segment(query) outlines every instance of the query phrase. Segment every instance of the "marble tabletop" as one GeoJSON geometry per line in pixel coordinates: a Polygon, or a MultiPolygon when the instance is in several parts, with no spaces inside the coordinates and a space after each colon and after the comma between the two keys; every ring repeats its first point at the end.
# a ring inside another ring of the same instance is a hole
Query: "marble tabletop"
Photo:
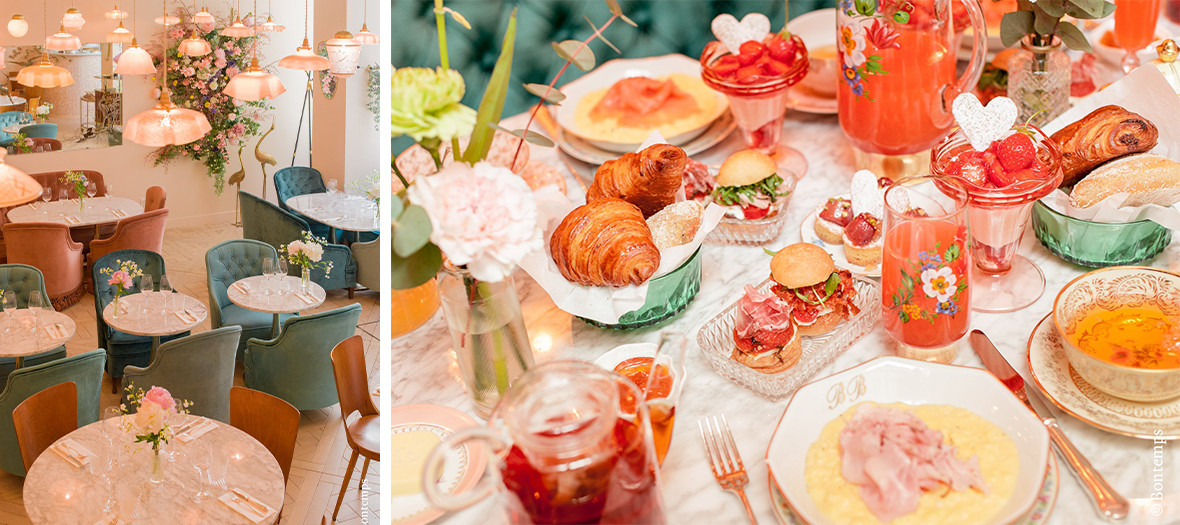
{"type": "MultiPolygon", "coordinates": [[[[617,345],[641,342],[657,343],[661,330],[680,331],[688,336],[689,344],[686,361],[688,380],[677,408],[677,421],[670,450],[661,469],[663,494],[669,523],[744,523],[744,507],[733,493],[722,490],[709,471],[695,422],[703,416],[726,415],[751,479],[746,492],[761,524],[777,523],[768,489],[765,455],[772,433],[788,401],[768,401],[717,374],[700,353],[695,336],[705,322],[739,298],[744,284],[761,282],[767,277],[769,260],[762,248],[706,244],[702,249],[702,281],[699,294],[683,313],[660,326],[630,331],[612,331],[595,328],[556,308],[548,296],[521,270],[515,276],[525,322],[537,362],[564,357],[591,361],[617,345]]],[[[1105,432],[1057,411],[1065,432],[1113,486],[1134,503],[1129,523],[1180,523],[1180,443],[1163,444],[1161,458],[1168,474],[1162,487],[1152,487],[1153,442],[1105,432]]],[[[806,154],[810,169],[798,183],[787,210],[787,222],[778,239],[766,246],[772,250],[800,240],[799,225],[818,205],[834,194],[847,193],[854,169],[851,150],[835,117],[788,112],[782,139],[806,154]]],[[[391,404],[438,403],[477,415],[464,386],[441,310],[426,324],[392,342],[391,404]]],[[[1067,281],[1088,270],[1062,261],[1039,245],[1029,227],[1019,251],[1042,267],[1047,280],[1045,293],[1030,307],[1008,314],[972,314],[971,325],[986,332],[1021,374],[1028,378],[1026,345],[1035,324],[1051,311],[1054,295],[1067,281]]],[[[1100,522],[1087,496],[1071,474],[1062,474],[1060,496],[1047,524],[1064,525],[1100,522]]],[[[814,380],[892,351],[890,338],[879,326],[817,373],[814,380]]],[[[490,501],[442,518],[444,524],[505,523],[504,513],[490,501]]],[[[713,164],[741,146],[736,134],[717,147],[695,158],[713,164]]],[[[1151,264],[1180,269],[1180,243],[1175,242],[1151,264]]],[[[981,368],[981,363],[965,340],[954,363],[981,368]]],[[[531,158],[561,167],[552,149],[532,147],[531,158]]],[[[586,181],[591,180],[594,167],[570,160],[586,181]]],[[[567,185],[572,200],[583,201],[572,178],[567,185]]],[[[519,114],[503,124],[510,129],[524,125],[519,114]]]]}
{"type": "Polygon", "coordinates": [[[349,231],[375,231],[380,229],[376,203],[366,198],[341,192],[325,192],[293,196],[286,201],[287,206],[317,221],[337,229],[349,231]]]}
{"type": "Polygon", "coordinates": [[[231,302],[241,307],[256,311],[275,314],[299,312],[312,309],[322,304],[326,297],[326,292],[321,286],[313,282],[309,283],[309,294],[313,302],[304,301],[298,294],[301,285],[299,277],[291,276],[283,276],[281,280],[271,280],[270,285],[271,293],[267,294],[267,278],[263,276],[252,276],[239,280],[229,287],[227,295],[231,302]],[[236,285],[243,282],[248,286],[249,293],[243,293],[236,285]]]}
{"type": "Polygon", "coordinates": [[[84,205],[80,208],[77,199],[51,201],[47,203],[37,201],[8,210],[8,220],[15,223],[32,222],[53,222],[66,224],[71,227],[78,227],[111,224],[128,217],[143,213],[144,209],[141,204],[131,199],[114,196],[84,198],[84,205]]]}
{"type": "MultiPolygon", "coordinates": [[[[264,523],[275,523],[285,497],[285,484],[282,471],[275,457],[259,442],[244,431],[211,419],[214,429],[187,443],[175,437],[165,446],[164,481],[154,485],[148,481],[152,451],[149,444],[135,443],[133,434],[114,428],[114,514],[125,524],[196,524],[200,523],[249,524],[255,523],[217,499],[235,488],[275,510],[264,523]],[[192,498],[202,487],[196,466],[211,465],[211,477],[224,479],[223,485],[206,483],[212,496],[197,503],[192,498]]],[[[108,516],[102,511],[107,495],[107,485],[103,478],[112,449],[105,438],[101,420],[72,432],[61,439],[71,439],[92,453],[89,463],[83,468],[76,468],[49,448],[36,459],[24,481],[23,502],[32,523],[67,523],[90,524],[108,516]]]]}
{"type": "Polygon", "coordinates": [[[103,318],[106,323],[115,329],[129,334],[152,337],[166,336],[190,331],[206,319],[208,312],[207,307],[197,299],[182,293],[176,292],[169,294],[167,309],[163,303],[164,295],[158,291],[126,295],[119,299],[121,312],[118,318],[114,316],[114,302],[109,302],[103,311],[103,318]],[[188,312],[186,316],[180,312],[188,312]]]}
{"type": "Polygon", "coordinates": [[[28,308],[15,310],[11,315],[7,312],[0,315],[0,357],[22,357],[49,351],[63,345],[75,335],[76,325],[73,319],[64,313],[44,309],[37,311],[28,308]]]}

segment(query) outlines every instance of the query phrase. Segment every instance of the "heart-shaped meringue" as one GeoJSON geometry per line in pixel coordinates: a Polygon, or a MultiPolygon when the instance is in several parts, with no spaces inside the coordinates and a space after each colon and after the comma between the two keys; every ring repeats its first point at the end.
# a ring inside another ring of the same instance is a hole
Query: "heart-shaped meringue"
{"type": "Polygon", "coordinates": [[[1018,116],[1018,110],[1014,102],[1006,97],[997,97],[993,99],[984,107],[973,93],[962,93],[955,98],[952,105],[952,111],[958,124],[974,149],[978,151],[986,150],[993,141],[1001,140],[1008,135],[1018,116]]]}
{"type": "Polygon", "coordinates": [[[868,213],[877,218],[883,217],[884,199],[884,189],[879,187],[877,176],[870,170],[860,170],[853,174],[851,185],[851,201],[853,214],[868,213]]]}
{"type": "Polygon", "coordinates": [[[715,36],[731,54],[737,54],[742,43],[749,41],[756,41],[761,42],[770,32],[770,20],[765,15],[758,13],[750,13],[743,17],[740,22],[733,16],[729,14],[722,14],[714,18],[711,24],[711,29],[715,36]]]}

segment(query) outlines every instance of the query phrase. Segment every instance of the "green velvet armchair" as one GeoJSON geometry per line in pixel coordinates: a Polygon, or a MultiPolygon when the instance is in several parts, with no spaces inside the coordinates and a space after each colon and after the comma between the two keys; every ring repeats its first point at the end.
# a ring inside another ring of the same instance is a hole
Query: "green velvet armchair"
{"type": "MultiPolygon", "coordinates": [[[[266,242],[277,250],[280,246],[302,238],[302,231],[310,231],[308,223],[272,203],[247,192],[239,191],[239,195],[244,238],[266,242]]],[[[333,262],[333,267],[330,273],[318,268],[312,270],[310,279],[327,290],[349,289],[350,297],[356,285],[356,263],[348,246],[324,243],[323,260],[333,262]]],[[[292,265],[288,271],[293,275],[298,275],[300,269],[292,265]]]]}
{"type": "Polygon", "coordinates": [[[365,242],[356,242],[351,245],[352,253],[357,265],[356,283],[374,291],[379,291],[381,287],[381,255],[380,238],[365,242]]]}
{"type": "MultiPolygon", "coordinates": [[[[252,337],[270,337],[273,319],[272,314],[249,310],[234,304],[228,298],[228,288],[235,282],[245,277],[262,275],[262,259],[267,258],[277,258],[277,252],[275,247],[260,241],[248,239],[237,239],[222,242],[206,252],[206,263],[210,319],[212,328],[237,325],[243,330],[237,347],[237,358],[241,360],[248,339],[252,337]]],[[[294,314],[280,314],[280,323],[294,316],[294,314]]]]}
{"type": "Polygon", "coordinates": [[[22,401],[44,389],[64,382],[73,381],[77,387],[77,426],[81,427],[99,420],[100,411],[100,390],[106,353],[102,348],[35,366],[25,366],[9,375],[5,388],[0,393],[0,468],[14,475],[23,477],[25,473],[16,438],[12,412],[22,401]]]}
{"type": "MultiPolygon", "coordinates": [[[[118,261],[132,261],[136,263],[143,274],[151,276],[154,283],[159,283],[165,273],[165,264],[162,256],[155,252],[137,249],[127,249],[112,252],[100,257],[90,268],[92,281],[94,285],[94,299],[96,326],[99,347],[106,349],[108,355],[106,372],[112,377],[112,393],[119,393],[125,366],[147,366],[151,359],[152,341],[151,337],[128,334],[114,329],[105,322],[102,312],[114,298],[115,288],[108,284],[109,276],[102,273],[103,268],[118,269],[119,265],[118,261]]],[[[161,341],[168,341],[188,335],[189,331],[184,333],[161,337],[161,341]]],[[[136,289],[130,293],[139,293],[136,289]]],[[[135,282],[137,289],[140,282],[135,282]]]]}
{"type": "MultiPolygon", "coordinates": [[[[2,264],[0,268],[0,290],[15,292],[18,308],[26,308],[30,291],[39,290],[43,297],[48,297],[41,272],[35,267],[22,264],[2,264]]],[[[26,357],[22,360],[25,367],[52,361],[66,356],[66,350],[64,345],[46,352],[26,357]]],[[[15,368],[17,359],[10,357],[0,358],[0,380],[4,380],[15,368]]]]}
{"type": "Polygon", "coordinates": [[[307,222],[314,235],[327,239],[331,232],[331,228],[291,209],[285,202],[292,197],[313,193],[325,193],[327,190],[321,173],[314,168],[302,166],[290,166],[279,169],[274,173],[273,178],[278,204],[281,209],[307,222]]]}
{"type": "MultiPolygon", "coordinates": [[[[235,325],[204,332],[161,344],[157,349],[155,357],[146,368],[127,366],[125,370],[125,381],[130,385],[136,385],[146,390],[151,386],[159,386],[168,389],[174,398],[192,401],[190,413],[229,423],[230,409],[230,390],[233,385],[234,370],[238,344],[242,329],[235,325]]],[[[123,402],[128,402],[124,393],[123,402]]]]}
{"type": "Polygon", "coordinates": [[[332,350],[338,343],[355,334],[362,308],[358,303],[339,308],[299,317],[284,322],[278,337],[272,340],[252,339],[248,341],[244,359],[245,373],[245,386],[276,396],[290,403],[300,410],[320,409],[336,404],[338,400],[330,356],[332,350]]]}

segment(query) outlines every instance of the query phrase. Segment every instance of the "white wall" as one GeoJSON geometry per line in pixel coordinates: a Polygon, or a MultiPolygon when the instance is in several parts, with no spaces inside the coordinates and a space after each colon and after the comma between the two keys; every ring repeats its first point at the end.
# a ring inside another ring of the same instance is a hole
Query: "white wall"
{"type": "MultiPolygon", "coordinates": [[[[214,221],[232,222],[236,199],[233,186],[228,186],[221,196],[216,195],[204,164],[183,158],[165,167],[154,168],[148,156],[155,150],[125,141],[124,145],[108,148],[11,156],[8,163],[30,173],[70,169],[90,169],[102,172],[106,180],[113,184],[115,195],[139,198],[149,186],[160,185],[167,189],[170,226],[198,224],[214,221]]],[[[348,173],[350,177],[362,177],[379,164],[377,157],[377,134],[365,107],[363,72],[342,83],[347,88],[345,117],[336,122],[328,118],[315,122],[317,138],[325,134],[344,134],[359,144],[357,152],[347,157],[358,157],[356,168],[328,165],[317,158],[314,166],[326,173],[348,173]],[[358,166],[365,155],[372,168],[358,166]],[[365,149],[363,138],[372,141],[373,146],[365,149]]],[[[275,67],[271,69],[279,76],[288,91],[270,103],[274,108],[262,122],[263,132],[275,120],[275,128],[261,148],[278,159],[278,167],[268,167],[268,175],[278,168],[290,165],[306,82],[305,73],[275,67]]],[[[38,44],[43,40],[41,4],[0,0],[0,46],[38,44]],[[20,39],[12,38],[2,26],[17,11],[29,21],[30,32],[20,39]]],[[[271,43],[259,47],[259,62],[264,67],[272,65],[282,57],[293,52],[303,39],[303,3],[295,0],[276,0],[273,13],[274,22],[288,26],[284,32],[271,34],[271,43]]],[[[54,31],[62,13],[70,5],[80,9],[87,23],[77,34],[85,42],[105,42],[105,35],[118,24],[101,15],[112,7],[114,0],[49,0],[50,32],[54,31]]],[[[150,77],[131,77],[124,81],[124,120],[155,105],[151,95],[155,85],[150,77]]],[[[161,3],[141,0],[136,2],[139,12],[133,14],[142,44],[153,39],[161,28],[152,21],[161,14],[161,3]]],[[[263,192],[260,165],[254,158],[255,137],[249,137],[242,153],[247,173],[241,189],[257,194],[263,192]]],[[[311,0],[311,17],[308,26],[312,43],[330,38],[338,28],[315,26],[315,1],[311,0]]],[[[305,120],[299,150],[294,159],[295,165],[307,165],[307,125],[305,120]]],[[[369,30],[379,31],[378,0],[370,0],[369,30]]],[[[212,1],[208,7],[217,16],[227,16],[232,3],[212,1]]],[[[239,169],[235,145],[230,148],[227,175],[239,169]]],[[[351,0],[357,13],[354,31],[359,30],[361,0],[351,0]]],[[[268,0],[258,0],[258,7],[264,21],[268,0]]],[[[274,200],[273,184],[267,180],[266,198],[274,200]]],[[[241,0],[242,11],[251,12],[253,1],[241,0]]],[[[365,49],[372,57],[361,62],[376,62],[376,50],[365,49]]],[[[131,10],[131,2],[125,0],[118,3],[122,9],[131,10]]],[[[130,18],[123,23],[129,30],[136,31],[130,18]]],[[[320,0],[338,10],[339,4],[330,0],[320,0]]],[[[316,94],[315,104],[324,99],[316,94]]]]}

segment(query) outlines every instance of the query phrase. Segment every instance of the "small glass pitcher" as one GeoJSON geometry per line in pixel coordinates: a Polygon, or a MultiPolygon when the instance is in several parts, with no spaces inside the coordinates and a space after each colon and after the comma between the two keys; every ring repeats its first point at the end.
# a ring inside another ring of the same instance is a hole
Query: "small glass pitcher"
{"type": "Polygon", "coordinates": [[[582,361],[562,360],[543,363],[522,376],[498,403],[486,427],[467,428],[450,436],[430,454],[423,470],[423,488],[429,502],[448,511],[463,509],[497,492],[503,498],[510,523],[662,523],[666,522],[659,485],[658,465],[646,404],[638,402],[644,396],[639,387],[625,377],[582,361]],[[457,494],[443,494],[431,473],[440,473],[449,451],[474,440],[487,442],[498,458],[489,462],[484,479],[470,491],[457,494]],[[630,412],[623,407],[637,407],[630,412]]]}

